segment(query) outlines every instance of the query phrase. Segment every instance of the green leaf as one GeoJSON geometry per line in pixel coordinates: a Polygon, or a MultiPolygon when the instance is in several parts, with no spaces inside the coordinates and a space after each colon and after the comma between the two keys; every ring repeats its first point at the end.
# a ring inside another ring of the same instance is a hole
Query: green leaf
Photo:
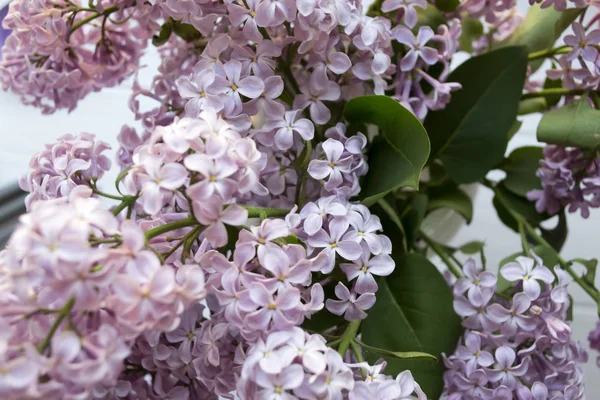
{"type": "MultiPolygon", "coordinates": [[[[552,48],[554,44],[563,32],[577,17],[583,9],[571,9],[560,12],[556,11],[553,7],[543,9],[537,4],[529,7],[525,20],[513,33],[509,38],[502,42],[496,44],[496,48],[500,47],[520,45],[526,47],[527,52],[531,53],[552,48]]],[[[538,68],[544,60],[540,59],[531,63],[534,71],[538,68]]]]}
{"type": "Polygon", "coordinates": [[[513,193],[520,196],[525,197],[530,190],[537,189],[541,189],[541,184],[540,179],[536,176],[536,172],[539,167],[539,162],[543,155],[543,149],[540,147],[529,146],[516,149],[508,156],[508,163],[502,168],[506,173],[506,177],[504,181],[504,187],[513,193]]]}
{"type": "Polygon", "coordinates": [[[465,244],[460,247],[459,249],[462,253],[470,255],[473,254],[479,253],[484,247],[485,243],[480,241],[473,241],[465,244]]]}
{"type": "Polygon", "coordinates": [[[538,97],[534,98],[531,98],[520,101],[518,109],[518,115],[525,115],[534,113],[538,113],[545,112],[549,107],[547,102],[544,97],[538,97]]]}
{"type": "Polygon", "coordinates": [[[538,126],[537,133],[537,139],[542,142],[564,146],[572,146],[587,149],[596,149],[600,144],[600,111],[593,108],[589,103],[585,95],[582,98],[560,108],[547,112],[542,118],[538,126]]]}
{"type": "Polygon", "coordinates": [[[544,265],[552,271],[553,267],[560,264],[559,260],[558,255],[555,250],[546,246],[542,245],[538,245],[531,249],[536,255],[542,259],[544,265]]]}
{"type": "MultiPolygon", "coordinates": [[[[400,360],[389,358],[386,370],[388,374],[395,375],[404,370],[409,369],[430,399],[439,398],[442,392],[444,367],[441,358],[441,353],[453,354],[459,337],[462,333],[461,320],[455,313],[452,305],[453,297],[450,289],[436,267],[423,256],[413,253],[406,253],[401,256],[393,255],[397,267],[392,275],[380,281],[380,288],[377,295],[377,301],[362,325],[362,342],[372,346],[396,352],[413,351],[425,352],[435,356],[440,360],[436,363],[425,360],[400,360]]],[[[367,355],[367,359],[373,362],[380,357],[367,355]]]]}
{"type": "Polygon", "coordinates": [[[574,302],[573,298],[569,293],[568,297],[569,301],[569,308],[567,309],[566,318],[567,321],[572,322],[573,320],[573,314],[574,302]]]}
{"type": "Polygon", "coordinates": [[[462,31],[461,35],[459,39],[459,43],[462,49],[470,53],[473,51],[472,43],[477,40],[482,36],[484,32],[483,25],[479,19],[471,18],[473,17],[466,16],[462,22],[462,31]]]}
{"type": "Polygon", "coordinates": [[[454,210],[464,217],[468,224],[471,222],[473,214],[473,207],[471,199],[468,195],[453,184],[451,185],[445,185],[441,187],[433,187],[428,193],[429,197],[429,201],[427,205],[427,210],[430,211],[440,208],[448,208],[454,210]]]}
{"type": "Polygon", "coordinates": [[[461,1],[457,0],[435,0],[435,6],[440,10],[444,12],[452,12],[456,11],[457,8],[461,1]]]}
{"type": "Polygon", "coordinates": [[[438,361],[437,357],[428,353],[414,351],[412,352],[396,352],[383,349],[367,345],[367,344],[355,339],[356,343],[360,345],[364,351],[373,353],[381,355],[389,358],[402,359],[425,359],[433,361],[438,361]]]}
{"type": "Polygon", "coordinates": [[[363,203],[368,206],[373,204],[389,192],[403,186],[407,186],[418,189],[420,174],[429,156],[430,145],[427,133],[418,119],[409,111],[394,100],[386,96],[371,95],[354,98],[347,103],[344,112],[346,119],[352,124],[359,124],[368,123],[376,125],[380,128],[381,138],[374,141],[369,152],[369,170],[362,182],[361,194],[363,203]]]}
{"type": "Polygon", "coordinates": [[[551,229],[546,229],[540,226],[541,233],[542,238],[546,240],[552,247],[556,252],[560,252],[566,240],[568,233],[567,218],[563,209],[558,216],[558,221],[557,226],[551,229]]]}
{"type": "Polygon", "coordinates": [[[586,282],[593,286],[595,285],[595,279],[598,262],[599,261],[595,259],[587,260],[578,258],[571,261],[572,262],[576,262],[582,265],[586,268],[586,273],[582,277],[586,282]]]}
{"type": "MultiPolygon", "coordinates": [[[[561,79],[553,80],[547,77],[544,83],[544,89],[556,89],[564,87],[561,79]]],[[[544,97],[546,102],[549,107],[553,107],[557,105],[560,101],[562,97],[561,95],[553,95],[544,97]]],[[[555,68],[555,64],[553,62],[553,68],[555,68]]]]}
{"type": "Polygon", "coordinates": [[[429,113],[424,122],[431,139],[432,157],[440,157],[451,178],[458,183],[468,183],[482,179],[488,171],[502,161],[508,139],[508,133],[516,120],[518,106],[525,78],[527,63],[527,54],[523,47],[508,47],[471,58],[457,68],[449,77],[449,81],[457,82],[462,85],[462,89],[452,94],[452,99],[445,109],[429,113]]]}
{"type": "Polygon", "coordinates": [[[496,189],[497,194],[493,197],[493,204],[496,209],[498,216],[503,223],[514,231],[518,233],[518,223],[511,214],[510,210],[526,220],[526,221],[536,228],[541,222],[551,217],[549,214],[541,214],[536,211],[534,203],[522,197],[513,194],[501,185],[499,185],[496,189]]]}
{"type": "MultiPolygon", "coordinates": [[[[388,219],[393,223],[395,228],[399,231],[400,235],[394,234],[394,229],[392,229],[392,236],[388,236],[392,241],[393,246],[401,245],[404,252],[407,250],[406,233],[404,228],[395,208],[389,203],[384,199],[380,199],[377,204],[387,216],[389,218],[382,218],[382,224],[388,219]],[[397,243],[398,240],[402,243],[397,243]]],[[[376,213],[380,218],[384,216],[382,214],[376,213]]]]}
{"type": "Polygon", "coordinates": [[[508,140],[510,141],[514,136],[520,129],[522,125],[522,121],[518,120],[515,120],[508,133],[508,140]]]}
{"type": "Polygon", "coordinates": [[[426,213],[428,201],[427,195],[418,193],[412,199],[410,208],[402,218],[402,224],[405,230],[407,244],[410,248],[414,248],[414,243],[417,237],[426,213]]]}
{"type": "Polygon", "coordinates": [[[201,38],[202,36],[200,32],[192,25],[183,23],[178,21],[174,21],[172,29],[175,34],[180,37],[187,42],[191,42],[201,38]]]}
{"type": "Polygon", "coordinates": [[[152,44],[157,47],[164,45],[169,39],[171,35],[172,31],[172,20],[170,19],[162,25],[160,31],[158,35],[154,35],[152,39],[152,44]]]}
{"type": "Polygon", "coordinates": [[[428,2],[425,8],[416,8],[417,12],[418,20],[416,26],[412,29],[417,32],[421,26],[428,26],[435,30],[441,25],[446,23],[445,19],[438,8],[428,2]]]}

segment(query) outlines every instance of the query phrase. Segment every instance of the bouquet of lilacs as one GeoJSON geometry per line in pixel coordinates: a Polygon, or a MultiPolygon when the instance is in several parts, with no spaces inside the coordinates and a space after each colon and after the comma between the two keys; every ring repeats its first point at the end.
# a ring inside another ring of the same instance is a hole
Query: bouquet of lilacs
{"type": "MultiPolygon", "coordinates": [[[[101,179],[111,167],[108,145],[91,134],[64,135],[31,158],[29,173],[21,181],[28,209],[0,257],[0,399],[272,399],[393,400],[414,398],[483,399],[584,399],[582,365],[589,355],[571,336],[572,301],[567,286],[573,281],[600,303],[600,293],[594,285],[596,260],[564,260],[559,253],[567,234],[565,212],[600,207],[598,150],[600,9],[584,0],[533,2],[526,18],[518,13],[515,1],[385,0],[369,5],[357,0],[89,0],[13,0],[3,24],[11,32],[2,49],[0,84],[45,113],[72,109],[91,92],[118,85],[137,72],[146,45],[156,45],[162,62],[149,88],[135,80],[129,105],[139,126],[124,126],[118,136],[116,181],[110,186],[101,179]],[[482,242],[471,242],[457,249],[437,242],[420,229],[425,216],[439,208],[451,208],[471,222],[472,202],[459,185],[478,181],[493,191],[499,218],[521,236],[522,250],[503,261],[498,275],[487,270],[482,242]],[[547,148],[524,147],[505,157],[506,144],[519,129],[518,115],[546,111],[537,133],[547,148]],[[547,58],[552,61],[545,83],[537,81],[535,72],[547,58]],[[488,181],[486,174],[495,168],[506,171],[503,181],[488,181]],[[426,258],[430,251],[438,254],[446,270],[441,271],[426,258]],[[540,224],[558,213],[559,224],[552,230],[540,224]],[[482,261],[460,261],[461,255],[477,253],[482,261]],[[455,54],[471,56],[456,68],[455,54]],[[564,45],[553,46],[565,30],[564,45]]],[[[589,334],[591,346],[600,350],[600,329],[589,334]]]]}

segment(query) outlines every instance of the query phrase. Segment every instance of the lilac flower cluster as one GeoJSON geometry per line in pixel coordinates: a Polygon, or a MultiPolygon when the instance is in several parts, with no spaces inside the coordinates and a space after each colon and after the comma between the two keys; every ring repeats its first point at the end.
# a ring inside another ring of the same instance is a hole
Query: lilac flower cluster
{"type": "Polygon", "coordinates": [[[546,212],[550,214],[555,214],[568,205],[568,212],[579,211],[584,218],[590,217],[590,208],[600,208],[600,179],[598,175],[600,171],[599,159],[594,155],[589,156],[580,149],[576,148],[565,148],[554,145],[548,145],[544,150],[544,157],[540,162],[540,167],[535,174],[541,179],[542,189],[535,189],[526,194],[528,199],[536,202],[536,208],[538,212],[546,212]]]}
{"type": "Polygon", "coordinates": [[[34,201],[62,197],[68,197],[70,192],[77,186],[85,185],[90,181],[100,179],[111,166],[111,160],[103,152],[111,148],[107,143],[100,141],[95,141],[95,135],[83,133],[77,136],[67,135],[60,137],[56,143],[50,144],[42,151],[33,155],[29,165],[30,170],[26,177],[21,178],[20,185],[23,190],[30,193],[25,200],[28,209],[34,201]]]}
{"type": "Polygon", "coordinates": [[[381,373],[386,363],[371,366],[366,363],[353,364],[344,362],[343,358],[334,350],[326,346],[326,340],[318,334],[311,335],[298,328],[291,329],[270,334],[265,341],[260,341],[248,349],[241,373],[241,377],[238,381],[237,394],[242,398],[305,399],[313,399],[317,398],[357,400],[362,399],[393,400],[408,399],[415,393],[420,400],[427,398],[408,371],[404,371],[394,379],[381,373]],[[361,376],[360,369],[366,371],[366,380],[361,376]]]}
{"type": "Polygon", "coordinates": [[[566,320],[567,309],[571,306],[566,287],[572,280],[566,271],[555,266],[553,274],[535,254],[531,253],[532,258],[520,257],[502,267],[500,272],[507,281],[515,283],[511,293],[495,294],[497,278],[493,273],[483,271],[470,259],[464,266],[465,277],[458,280],[454,287],[454,307],[457,313],[464,318],[463,325],[466,330],[454,354],[444,359],[447,369],[444,376],[446,386],[445,391],[449,399],[543,399],[558,398],[585,399],[582,370],[580,364],[587,361],[587,354],[580,345],[571,338],[571,329],[566,320]],[[556,274],[557,282],[552,286],[556,274]]]}
{"type": "MultiPolygon", "coordinates": [[[[600,352],[600,321],[598,321],[594,330],[591,331],[588,336],[589,344],[590,348],[597,351],[598,352],[600,352]]],[[[600,368],[600,356],[598,356],[596,362],[597,364],[600,368]]]]}
{"type": "MultiPolygon", "coordinates": [[[[395,92],[395,98],[414,111],[417,116],[424,118],[428,109],[442,109],[450,99],[450,92],[461,88],[457,83],[445,83],[449,63],[458,46],[457,41],[461,31],[460,22],[454,19],[451,28],[441,25],[437,34],[429,27],[422,28],[416,38],[410,31],[416,24],[416,15],[413,3],[407,6],[410,11],[395,21],[386,18],[365,16],[360,2],[335,0],[268,0],[203,2],[197,3],[186,0],[157,2],[164,15],[193,26],[204,36],[199,44],[202,51],[199,57],[191,45],[183,46],[171,38],[164,54],[176,53],[176,60],[164,60],[162,64],[174,67],[161,70],[149,91],[135,86],[133,108],[137,117],[146,121],[151,113],[151,121],[171,121],[175,113],[185,112],[186,117],[197,117],[200,109],[212,108],[230,120],[245,114],[253,117],[263,108],[264,125],[272,130],[282,123],[287,128],[293,115],[299,116],[303,109],[315,125],[324,125],[340,115],[332,115],[331,103],[345,101],[360,94],[395,92]],[[145,96],[158,102],[157,107],[145,112],[139,108],[138,96],[145,96]],[[406,49],[405,56],[391,60],[393,41],[406,49]],[[443,71],[436,79],[426,72],[431,65],[443,63],[443,71]],[[433,86],[427,93],[422,85],[433,86]],[[287,105],[293,114],[285,113],[287,105]],[[174,81],[179,93],[173,90],[174,81]],[[184,99],[185,110],[180,109],[184,99]]],[[[281,150],[291,149],[290,134],[278,136],[276,147],[281,150]]],[[[273,141],[273,132],[262,137],[262,141],[273,141]]],[[[403,9],[403,5],[389,4],[390,10],[403,9]]],[[[302,129],[296,133],[309,137],[311,131],[302,129]]]]}
{"type": "Polygon", "coordinates": [[[199,265],[163,265],[153,253],[144,249],[144,233],[134,222],[127,220],[120,222],[109,212],[100,208],[100,200],[91,197],[91,189],[79,185],[71,191],[69,197],[34,202],[29,213],[24,215],[7,248],[0,255],[0,318],[3,327],[0,342],[1,377],[0,390],[3,399],[46,398],[90,398],[95,386],[114,384],[130,351],[131,341],[140,334],[172,330],[179,324],[182,310],[204,297],[204,276],[199,265]]]}
{"type": "Polygon", "coordinates": [[[0,84],[4,90],[11,90],[20,95],[23,102],[41,108],[44,113],[51,113],[59,109],[73,110],[79,100],[91,92],[116,85],[137,70],[140,58],[148,39],[159,26],[155,21],[156,16],[153,7],[142,2],[123,1],[113,2],[104,1],[92,2],[33,0],[15,0],[10,3],[9,12],[2,25],[12,31],[3,46],[0,67],[0,84]],[[91,24],[95,20],[101,21],[99,25],[91,24]]]}

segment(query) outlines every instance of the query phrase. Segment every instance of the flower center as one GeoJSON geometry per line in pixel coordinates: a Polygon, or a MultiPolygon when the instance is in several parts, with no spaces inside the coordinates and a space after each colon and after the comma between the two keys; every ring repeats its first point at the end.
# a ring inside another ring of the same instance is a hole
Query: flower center
{"type": "Polygon", "coordinates": [[[331,248],[337,248],[338,247],[337,243],[331,243],[331,248]]]}
{"type": "Polygon", "coordinates": [[[268,305],[268,308],[271,310],[275,310],[277,308],[276,305],[277,304],[272,303],[268,305]]]}
{"type": "Polygon", "coordinates": [[[231,88],[233,91],[237,91],[238,89],[238,88],[236,84],[232,84],[231,87],[231,88]]]}
{"type": "Polygon", "coordinates": [[[368,268],[366,265],[363,265],[361,269],[361,271],[366,272],[367,272],[368,268]]]}
{"type": "Polygon", "coordinates": [[[214,175],[209,175],[209,182],[215,182],[216,180],[216,176],[214,175]]]}
{"type": "Polygon", "coordinates": [[[280,386],[276,386],[274,390],[276,392],[274,393],[281,394],[282,392],[282,388],[280,386]]]}

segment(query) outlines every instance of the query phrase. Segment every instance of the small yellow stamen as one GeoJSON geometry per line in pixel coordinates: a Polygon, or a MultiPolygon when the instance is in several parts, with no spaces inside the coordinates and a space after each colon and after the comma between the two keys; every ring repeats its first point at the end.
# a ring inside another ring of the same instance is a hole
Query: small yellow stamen
{"type": "Polygon", "coordinates": [[[285,282],[285,277],[284,275],[280,275],[278,278],[279,280],[283,282],[284,280],[285,282]]]}
{"type": "Polygon", "coordinates": [[[332,243],[331,246],[331,248],[335,248],[339,246],[335,243],[332,243]]]}
{"type": "Polygon", "coordinates": [[[237,85],[233,84],[231,85],[231,89],[235,91],[239,89],[238,88],[237,85]]]}
{"type": "Polygon", "coordinates": [[[208,180],[210,181],[208,182],[215,182],[216,180],[216,176],[214,175],[210,175],[208,180]]]}
{"type": "Polygon", "coordinates": [[[329,162],[329,166],[332,168],[336,166],[335,165],[333,162],[329,162]]]}
{"type": "Polygon", "coordinates": [[[272,303],[270,304],[269,304],[268,308],[272,310],[275,310],[277,308],[276,305],[277,304],[272,303]]]}
{"type": "Polygon", "coordinates": [[[250,11],[250,13],[249,13],[251,17],[255,17],[256,16],[256,12],[254,11],[250,11]]]}
{"type": "Polygon", "coordinates": [[[195,336],[193,332],[191,332],[188,334],[188,338],[191,339],[195,336]]]}
{"type": "Polygon", "coordinates": [[[367,272],[368,268],[366,265],[363,265],[361,269],[361,271],[366,272],[367,272]]]}
{"type": "Polygon", "coordinates": [[[274,390],[276,392],[274,393],[281,394],[282,392],[282,388],[280,386],[276,386],[274,390]]]}
{"type": "Polygon", "coordinates": [[[266,242],[264,238],[259,238],[258,241],[260,244],[264,244],[266,242]]]}

